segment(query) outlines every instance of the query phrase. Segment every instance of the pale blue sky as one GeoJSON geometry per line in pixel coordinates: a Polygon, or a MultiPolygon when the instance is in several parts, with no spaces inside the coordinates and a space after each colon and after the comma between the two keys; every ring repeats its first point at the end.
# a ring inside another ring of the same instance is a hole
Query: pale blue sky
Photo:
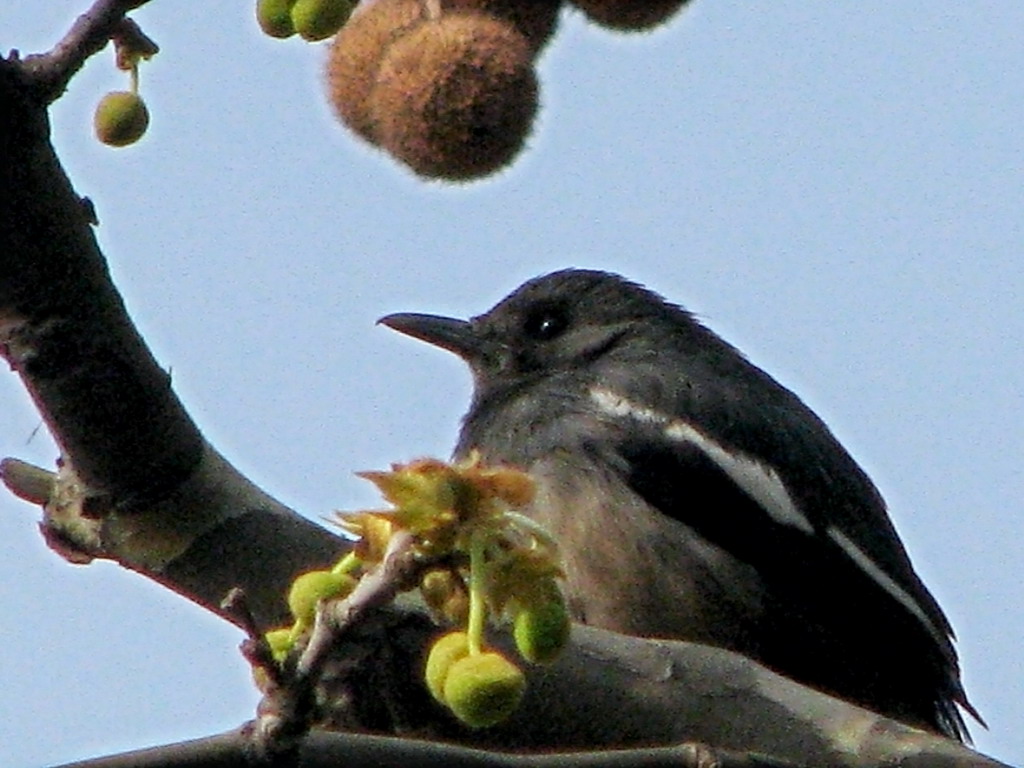
{"type": "MultiPolygon", "coordinates": [[[[507,174],[463,189],[423,184],[337,127],[321,95],[323,47],[260,36],[248,2],[188,5],[156,0],[135,16],[164,49],[141,73],[152,116],[151,132],[137,147],[111,151],[91,139],[91,108],[106,90],[125,87],[108,51],[92,60],[53,111],[54,141],[80,193],[92,197],[102,223],[97,232],[130,310],[191,411],[213,442],[267,490],[311,517],[376,502],[370,487],[351,473],[422,455],[447,455],[469,395],[469,378],[455,358],[373,325],[378,316],[403,309],[465,315],[481,312],[529,276],[570,265],[618,270],[692,309],[816,409],[880,485],[914,561],[958,629],[967,690],[992,727],[975,731],[979,748],[1011,763],[1024,763],[1024,522],[1024,312],[1024,4],[1017,2],[736,2],[701,0],[668,27],[649,36],[613,37],[569,13],[541,63],[543,109],[528,150],[507,174]]],[[[0,608],[5,616],[0,741],[13,768],[36,766],[211,733],[248,719],[256,701],[232,628],[141,578],[108,565],[72,568],[45,549],[35,528],[36,509],[0,494],[0,608]]],[[[0,1],[0,50],[49,48],[87,0],[0,1]]],[[[52,466],[54,452],[13,375],[0,376],[0,452],[52,466]]]]}

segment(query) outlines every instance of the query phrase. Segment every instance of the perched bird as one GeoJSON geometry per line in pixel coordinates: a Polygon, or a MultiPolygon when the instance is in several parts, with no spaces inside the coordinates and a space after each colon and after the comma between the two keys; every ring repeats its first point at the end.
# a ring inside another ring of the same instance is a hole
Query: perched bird
{"type": "Polygon", "coordinates": [[[471,368],[476,389],[455,452],[459,457],[476,448],[485,460],[517,465],[538,481],[538,496],[529,513],[559,539],[565,560],[567,597],[577,621],[638,636],[685,639],[728,648],[753,658],[788,677],[906,723],[960,739],[968,737],[958,705],[977,718],[963,691],[950,623],[915,571],[890,521],[878,490],[818,417],[802,401],[680,307],[614,274],[571,269],[530,280],[486,313],[468,321],[406,312],[381,318],[383,325],[458,354],[471,368]]]}

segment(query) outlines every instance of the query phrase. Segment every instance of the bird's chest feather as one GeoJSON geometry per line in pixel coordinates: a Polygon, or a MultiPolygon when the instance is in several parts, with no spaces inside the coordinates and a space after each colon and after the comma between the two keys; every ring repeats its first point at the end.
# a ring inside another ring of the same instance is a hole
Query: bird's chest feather
{"type": "Polygon", "coordinates": [[[761,580],[755,570],[701,536],[684,523],[659,513],[626,488],[614,468],[588,457],[555,453],[528,467],[538,486],[537,498],[528,513],[557,537],[563,554],[567,589],[572,609],[581,622],[634,635],[688,639],[750,650],[747,641],[762,612],[761,580]]]}

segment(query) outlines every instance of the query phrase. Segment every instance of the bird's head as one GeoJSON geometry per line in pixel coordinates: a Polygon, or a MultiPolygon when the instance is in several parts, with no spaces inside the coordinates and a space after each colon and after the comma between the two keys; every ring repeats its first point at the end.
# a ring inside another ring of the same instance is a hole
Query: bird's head
{"type": "Polygon", "coordinates": [[[467,362],[473,372],[478,392],[496,387],[514,386],[535,378],[570,370],[580,370],[627,342],[641,328],[657,325],[658,319],[679,310],[644,288],[616,275],[598,271],[569,269],[538,277],[522,285],[488,312],[468,320],[413,313],[398,313],[381,318],[379,322],[395,330],[453,352],[467,362]]]}

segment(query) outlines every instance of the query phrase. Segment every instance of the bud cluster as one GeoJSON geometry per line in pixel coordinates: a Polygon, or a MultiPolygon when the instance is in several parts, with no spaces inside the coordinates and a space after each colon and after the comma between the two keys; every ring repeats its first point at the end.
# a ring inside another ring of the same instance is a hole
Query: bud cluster
{"type": "Polygon", "coordinates": [[[359,577],[382,563],[397,532],[410,534],[416,559],[427,564],[419,575],[416,587],[439,621],[461,627],[437,639],[429,651],[424,673],[426,685],[436,700],[469,727],[485,727],[505,719],[517,706],[525,689],[525,677],[515,662],[487,645],[483,634],[488,620],[508,618],[518,654],[529,663],[553,662],[568,640],[571,623],[558,580],[562,575],[557,546],[545,530],[515,510],[529,504],[535,491],[532,479],[512,468],[484,466],[476,456],[455,464],[426,459],[392,467],[390,472],[367,472],[360,475],[377,485],[393,509],[344,515],[338,522],[358,539],[353,549],[334,568],[306,573],[294,580],[287,598],[294,624],[267,632],[266,640],[276,661],[283,664],[308,639],[320,603],[344,598],[353,592],[359,577]]]}

